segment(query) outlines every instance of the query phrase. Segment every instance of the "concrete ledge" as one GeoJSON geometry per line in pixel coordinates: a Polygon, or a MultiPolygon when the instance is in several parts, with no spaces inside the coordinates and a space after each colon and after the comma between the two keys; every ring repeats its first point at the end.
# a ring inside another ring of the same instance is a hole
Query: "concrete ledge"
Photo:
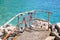
{"type": "Polygon", "coordinates": [[[50,36],[45,39],[46,40],[54,40],[55,37],[54,36],[50,36]]]}

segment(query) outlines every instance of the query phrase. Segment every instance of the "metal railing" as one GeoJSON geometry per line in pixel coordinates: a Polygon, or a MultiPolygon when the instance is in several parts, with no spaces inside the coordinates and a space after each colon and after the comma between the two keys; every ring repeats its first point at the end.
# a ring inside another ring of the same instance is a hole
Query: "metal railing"
{"type": "MultiPolygon", "coordinates": [[[[36,12],[34,13],[39,12],[43,12],[48,13],[48,25],[50,20],[50,14],[53,13],[48,11],[42,10],[33,10],[31,11],[23,12],[18,14],[11,18],[11,19],[1,26],[1,27],[4,26],[8,24],[16,18],[18,17],[18,24],[19,22],[19,17],[22,15],[24,15],[28,13],[29,12],[36,12]]],[[[48,26],[49,28],[49,25],[48,26]]]]}

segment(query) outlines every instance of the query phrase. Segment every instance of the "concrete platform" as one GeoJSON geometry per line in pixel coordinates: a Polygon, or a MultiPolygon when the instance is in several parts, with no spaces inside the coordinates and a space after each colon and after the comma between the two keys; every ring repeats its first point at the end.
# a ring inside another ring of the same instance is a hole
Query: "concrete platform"
{"type": "Polygon", "coordinates": [[[51,31],[34,31],[30,32],[24,31],[19,37],[18,36],[16,40],[44,40],[49,36],[50,32],[51,31]]]}

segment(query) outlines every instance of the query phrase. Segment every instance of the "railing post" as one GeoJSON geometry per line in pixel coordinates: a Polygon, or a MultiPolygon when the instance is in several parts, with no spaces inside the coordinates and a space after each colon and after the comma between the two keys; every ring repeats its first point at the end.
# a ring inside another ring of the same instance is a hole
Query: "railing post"
{"type": "Polygon", "coordinates": [[[49,31],[49,26],[50,16],[51,12],[48,12],[48,29],[49,31]]]}
{"type": "Polygon", "coordinates": [[[20,22],[19,18],[21,17],[19,15],[18,18],[18,27],[19,29],[20,22]]]}
{"type": "Polygon", "coordinates": [[[36,19],[36,9],[34,12],[34,19],[36,19]]]}

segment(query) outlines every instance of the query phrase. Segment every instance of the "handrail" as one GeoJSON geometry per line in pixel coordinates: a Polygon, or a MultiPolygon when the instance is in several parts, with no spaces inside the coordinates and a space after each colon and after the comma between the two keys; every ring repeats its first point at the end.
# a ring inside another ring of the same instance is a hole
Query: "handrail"
{"type": "Polygon", "coordinates": [[[8,24],[17,17],[22,14],[24,15],[24,14],[29,12],[33,12],[35,10],[31,10],[33,11],[23,12],[18,14],[12,18],[4,24],[1,26],[1,27],[8,24]]]}
{"type": "Polygon", "coordinates": [[[49,14],[51,14],[51,12],[43,10],[33,10],[31,11],[23,12],[18,14],[12,18],[4,24],[1,26],[1,27],[8,24],[12,21],[17,17],[21,15],[22,13],[23,15],[29,12],[35,12],[33,11],[40,12],[45,12],[49,14]]]}

